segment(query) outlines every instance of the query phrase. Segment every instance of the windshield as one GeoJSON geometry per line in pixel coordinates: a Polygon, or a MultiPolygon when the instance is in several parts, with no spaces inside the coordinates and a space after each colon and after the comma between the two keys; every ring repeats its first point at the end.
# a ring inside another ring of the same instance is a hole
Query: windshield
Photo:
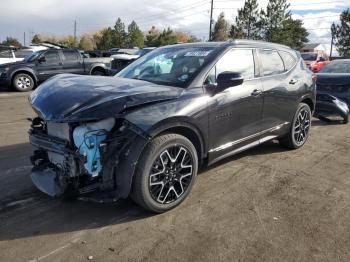
{"type": "Polygon", "coordinates": [[[333,61],[333,62],[329,64],[322,68],[319,72],[322,73],[350,73],[350,61],[333,61]]]}
{"type": "Polygon", "coordinates": [[[40,51],[34,52],[30,55],[25,58],[25,61],[29,62],[33,62],[34,60],[38,58],[38,56],[39,56],[46,50],[42,50],[40,51]]]}
{"type": "Polygon", "coordinates": [[[149,53],[132,63],[115,76],[119,77],[137,79],[147,81],[154,83],[180,87],[186,87],[189,82],[196,76],[206,63],[210,60],[213,55],[214,47],[195,47],[191,46],[187,47],[181,47],[171,46],[173,47],[161,48],[149,53]]]}
{"type": "Polygon", "coordinates": [[[304,59],[302,60],[309,61],[313,61],[317,60],[317,54],[303,53],[302,52],[301,57],[304,59]]]}

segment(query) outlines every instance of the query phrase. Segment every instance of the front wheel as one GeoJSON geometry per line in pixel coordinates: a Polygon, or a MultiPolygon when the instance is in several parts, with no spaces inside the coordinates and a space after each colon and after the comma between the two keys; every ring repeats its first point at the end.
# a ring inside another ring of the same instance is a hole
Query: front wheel
{"type": "Polygon", "coordinates": [[[311,127],[311,119],[312,115],[310,107],[306,104],[304,103],[300,103],[295,114],[288,134],[279,140],[282,145],[292,149],[296,149],[302,147],[306,142],[309,136],[310,131],[311,127]]]}
{"type": "Polygon", "coordinates": [[[166,134],[155,138],[148,144],[139,161],[135,174],[131,196],[135,202],[146,209],[157,213],[161,213],[169,210],[180,204],[188,195],[192,187],[196,177],[198,169],[198,158],[196,150],[194,146],[186,137],[176,134],[166,134]]]}
{"type": "Polygon", "coordinates": [[[15,75],[12,81],[12,85],[13,87],[16,91],[25,92],[32,90],[34,87],[35,83],[33,79],[29,74],[23,73],[18,73],[20,74],[15,75]]]}

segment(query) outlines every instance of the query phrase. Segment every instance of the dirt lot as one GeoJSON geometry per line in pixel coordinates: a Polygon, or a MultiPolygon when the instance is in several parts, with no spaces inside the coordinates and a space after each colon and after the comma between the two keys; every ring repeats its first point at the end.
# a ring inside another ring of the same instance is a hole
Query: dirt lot
{"type": "Polygon", "coordinates": [[[89,256],[93,256],[92,261],[350,261],[350,125],[326,125],[314,120],[310,140],[301,150],[288,151],[271,142],[229,159],[201,172],[190,196],[181,206],[165,214],[153,215],[147,213],[128,200],[112,205],[101,205],[79,201],[67,202],[52,199],[37,191],[32,185],[29,177],[30,167],[28,159],[31,150],[27,137],[28,124],[26,117],[34,116],[27,102],[27,95],[0,91],[0,261],[87,261],[89,256]]]}

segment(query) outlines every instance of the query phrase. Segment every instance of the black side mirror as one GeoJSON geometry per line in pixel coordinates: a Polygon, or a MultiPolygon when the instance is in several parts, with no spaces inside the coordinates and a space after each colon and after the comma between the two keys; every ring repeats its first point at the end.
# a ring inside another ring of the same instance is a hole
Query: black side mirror
{"type": "Polygon", "coordinates": [[[230,87],[232,87],[240,85],[243,83],[243,78],[241,74],[236,72],[225,71],[225,72],[220,73],[217,77],[217,92],[220,92],[230,87]]]}
{"type": "Polygon", "coordinates": [[[39,57],[37,61],[40,63],[46,62],[46,60],[45,56],[40,56],[42,57],[39,57]]]}

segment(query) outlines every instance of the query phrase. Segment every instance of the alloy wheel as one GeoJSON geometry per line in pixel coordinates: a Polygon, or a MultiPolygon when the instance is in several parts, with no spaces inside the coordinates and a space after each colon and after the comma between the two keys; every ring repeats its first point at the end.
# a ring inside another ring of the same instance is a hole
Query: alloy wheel
{"type": "Polygon", "coordinates": [[[168,204],[173,202],[180,198],[185,193],[189,186],[193,177],[193,160],[192,156],[186,148],[180,145],[173,145],[162,151],[153,163],[149,178],[149,190],[152,197],[156,202],[163,204],[168,204]]]}
{"type": "Polygon", "coordinates": [[[18,87],[21,89],[26,89],[30,88],[31,84],[31,82],[29,78],[25,76],[21,76],[17,79],[17,83],[16,81],[18,87]]]}
{"type": "Polygon", "coordinates": [[[310,112],[306,108],[302,108],[299,112],[293,127],[293,137],[297,145],[302,145],[306,141],[311,125],[310,112]]]}

